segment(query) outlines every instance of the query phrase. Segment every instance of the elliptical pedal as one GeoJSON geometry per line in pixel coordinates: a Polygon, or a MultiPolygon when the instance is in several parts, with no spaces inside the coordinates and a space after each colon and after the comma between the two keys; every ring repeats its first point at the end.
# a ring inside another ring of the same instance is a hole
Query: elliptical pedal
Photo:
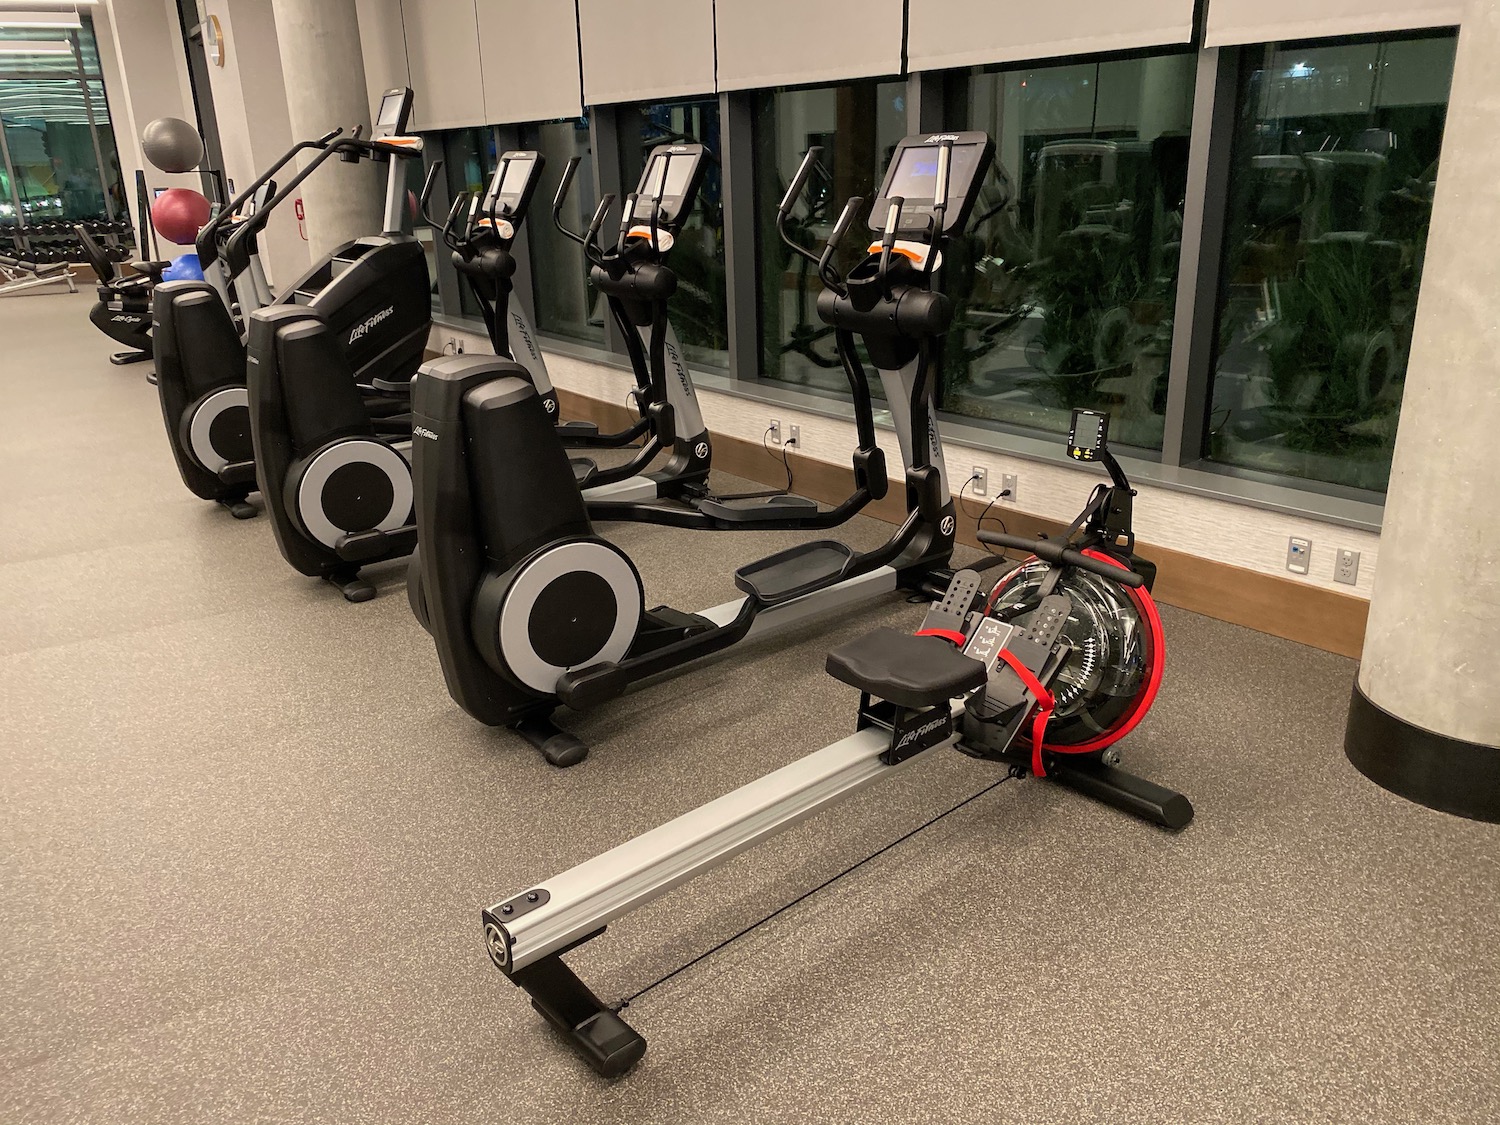
{"type": "Polygon", "coordinates": [[[703,515],[726,522],[745,523],[801,518],[818,511],[817,501],[790,494],[783,494],[769,497],[723,498],[708,497],[697,501],[695,505],[703,515]]]}
{"type": "Polygon", "coordinates": [[[834,540],[822,540],[799,545],[744,566],[735,573],[735,586],[764,606],[777,605],[824,587],[841,577],[855,558],[855,551],[845,543],[834,540]]]}

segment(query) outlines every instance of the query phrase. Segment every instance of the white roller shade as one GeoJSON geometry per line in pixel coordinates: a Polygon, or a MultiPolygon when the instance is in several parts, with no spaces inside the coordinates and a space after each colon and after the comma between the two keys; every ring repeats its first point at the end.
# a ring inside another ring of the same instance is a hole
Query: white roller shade
{"type": "Polygon", "coordinates": [[[406,51],[415,98],[411,129],[424,131],[486,124],[475,0],[402,0],[402,15],[405,29],[406,51]]]}
{"type": "Polygon", "coordinates": [[[1386,32],[1458,25],[1465,5],[1454,0],[1210,0],[1205,38],[1208,47],[1386,32]]]}
{"type": "Polygon", "coordinates": [[[590,105],[659,100],[711,93],[715,90],[714,71],[713,0],[578,0],[585,100],[590,105]]]}
{"type": "Polygon", "coordinates": [[[720,91],[831,82],[850,79],[899,74],[901,70],[903,0],[717,0],[717,78],[720,91]]]}
{"type": "Polygon", "coordinates": [[[496,124],[549,120],[577,116],[582,112],[577,21],[573,4],[564,0],[478,0],[479,47],[483,66],[485,121],[496,124]]]}
{"type": "Polygon", "coordinates": [[[951,68],[1162,46],[1189,42],[1192,36],[1194,0],[910,0],[908,59],[911,70],[951,68]]]}
{"type": "Polygon", "coordinates": [[[401,0],[355,0],[368,91],[371,101],[372,122],[383,91],[412,85],[407,63],[401,6],[401,0]]]}

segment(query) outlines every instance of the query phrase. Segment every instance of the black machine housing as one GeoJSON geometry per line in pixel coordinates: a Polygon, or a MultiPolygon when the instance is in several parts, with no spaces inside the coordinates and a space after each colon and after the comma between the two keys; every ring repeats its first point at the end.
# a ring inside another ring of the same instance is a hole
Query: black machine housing
{"type": "MultiPolygon", "coordinates": [[[[836,540],[813,541],[742,567],[735,578],[744,600],[717,620],[661,606],[646,611],[639,575],[624,553],[595,534],[589,518],[597,508],[569,488],[568,459],[524,370],[511,361],[477,356],[443,357],[424,365],[412,387],[415,505],[422,546],[412,559],[408,590],[413,610],[434,639],[451,695],[481,723],[515,727],[557,765],[581,761],[587,748],[552,724],[551,713],[560,702],[580,709],[611,699],[642,680],[728,647],[747,636],[758,615],[814,597],[840,583],[889,566],[897,583],[919,590],[945,585],[956,521],[934,428],[935,382],[952,305],[931,287],[931,274],[888,252],[869,256],[846,279],[835,277],[818,313],[835,329],[861,417],[856,494],[848,505],[800,519],[775,512],[760,521],[709,518],[692,505],[657,505],[661,511],[678,511],[685,526],[820,527],[840,522],[886,488],[885,463],[875,442],[868,384],[855,343],[859,337],[882,372],[902,437],[908,516],[884,546],[862,553],[836,540]]],[[[593,278],[630,331],[664,316],[666,273],[648,259],[683,216],[665,205],[651,210],[657,221],[641,229],[639,198],[628,201],[616,254],[594,256],[593,278]]],[[[702,147],[674,145],[655,149],[642,181],[691,192],[697,171],[675,180],[672,165],[686,153],[697,168],[702,147]]],[[[973,193],[938,200],[932,214],[966,221],[973,193]]],[[[863,204],[852,199],[824,257],[824,266],[863,204]]],[[[783,207],[789,209],[817,158],[810,151],[783,207]]],[[[922,224],[934,254],[946,227],[937,221],[922,224]]],[[[586,239],[592,243],[610,201],[604,200],[586,239]]],[[[985,137],[976,176],[994,151],[985,137]]]]}

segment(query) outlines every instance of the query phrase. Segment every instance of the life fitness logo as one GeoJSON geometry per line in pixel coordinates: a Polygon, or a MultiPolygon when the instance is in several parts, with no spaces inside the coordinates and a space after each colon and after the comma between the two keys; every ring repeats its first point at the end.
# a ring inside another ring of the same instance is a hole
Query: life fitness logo
{"type": "Polygon", "coordinates": [[[549,414],[556,414],[558,407],[556,401],[550,398],[548,398],[543,400],[544,409],[549,414]]]}
{"type": "Polygon", "coordinates": [[[704,460],[708,458],[709,454],[709,446],[707,442],[700,441],[695,445],[694,450],[695,457],[699,460],[704,460]]]}
{"type": "Polygon", "coordinates": [[[953,535],[955,530],[955,520],[953,516],[944,516],[940,523],[941,532],[945,537],[953,535]]]}
{"type": "Polygon", "coordinates": [[[349,340],[350,345],[366,335],[376,326],[394,314],[394,305],[393,305],[370,317],[356,327],[351,333],[349,340]]]}

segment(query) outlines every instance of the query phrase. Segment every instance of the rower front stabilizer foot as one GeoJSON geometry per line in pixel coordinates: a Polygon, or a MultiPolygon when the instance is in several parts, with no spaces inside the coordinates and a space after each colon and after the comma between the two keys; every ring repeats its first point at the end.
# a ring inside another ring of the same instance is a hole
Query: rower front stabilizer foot
{"type": "Polygon", "coordinates": [[[571,1048],[597,1073],[610,1080],[624,1075],[645,1055],[647,1040],[600,1000],[561,959],[561,955],[603,932],[603,928],[558,951],[517,970],[510,969],[509,940],[502,923],[488,910],[483,911],[486,947],[492,961],[519,987],[527,993],[534,1008],[561,1034],[571,1048]]]}

